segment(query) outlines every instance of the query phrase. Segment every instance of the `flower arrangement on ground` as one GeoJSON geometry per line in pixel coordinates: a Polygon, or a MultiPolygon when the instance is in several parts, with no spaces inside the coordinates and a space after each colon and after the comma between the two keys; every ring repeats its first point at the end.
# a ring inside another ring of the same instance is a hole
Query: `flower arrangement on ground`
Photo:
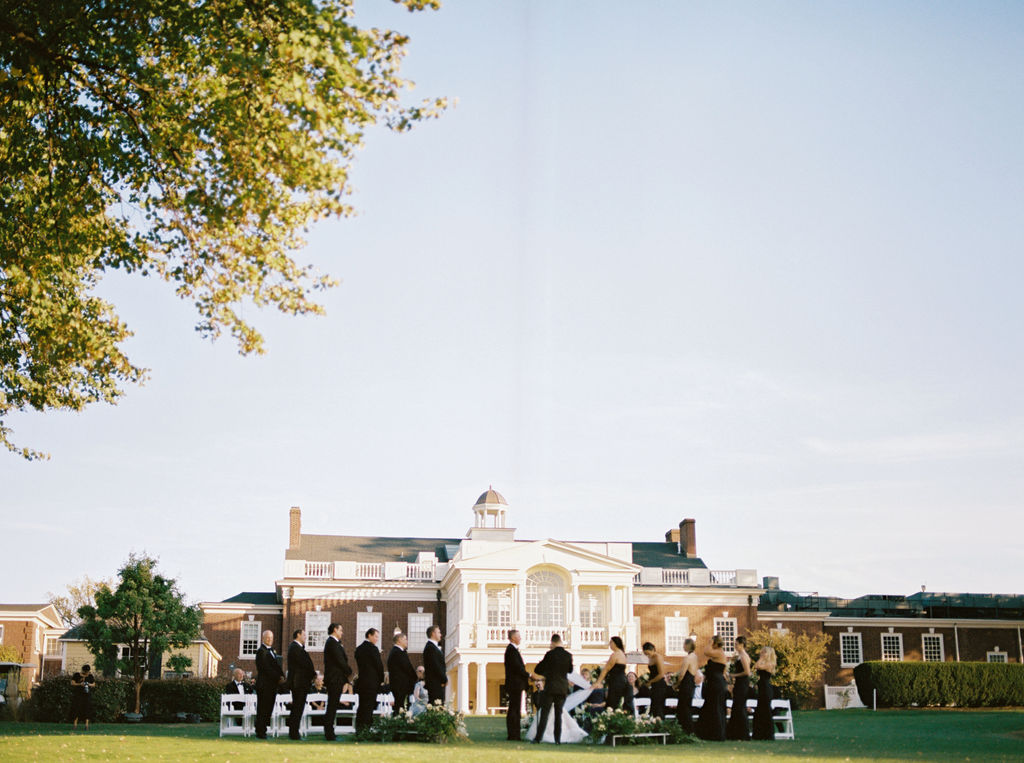
{"type": "Polygon", "coordinates": [[[652,733],[667,735],[666,740],[667,744],[680,744],[697,743],[697,738],[686,733],[674,719],[665,719],[642,715],[638,717],[623,710],[606,709],[603,713],[596,714],[587,718],[589,735],[587,741],[592,744],[610,743],[612,736],[624,736],[622,743],[637,744],[661,741],[653,737],[631,737],[628,735],[652,733]]]}
{"type": "Polygon", "coordinates": [[[389,716],[376,716],[371,728],[359,735],[359,739],[386,742],[408,740],[437,743],[443,743],[469,740],[463,714],[447,707],[438,699],[434,704],[429,705],[415,716],[403,709],[389,716]]]}

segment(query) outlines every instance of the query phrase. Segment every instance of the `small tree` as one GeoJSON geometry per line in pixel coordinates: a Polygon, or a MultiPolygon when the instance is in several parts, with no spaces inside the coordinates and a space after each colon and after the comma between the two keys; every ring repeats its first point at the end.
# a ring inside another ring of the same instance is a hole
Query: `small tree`
{"type": "Polygon", "coordinates": [[[80,619],[78,613],[79,609],[88,605],[95,605],[95,593],[102,586],[112,587],[112,579],[93,580],[87,574],[80,579],[67,584],[67,595],[58,595],[51,592],[47,594],[49,602],[56,610],[64,625],[69,628],[79,623],[80,619]]]}
{"type": "Polygon", "coordinates": [[[114,664],[133,679],[135,690],[134,713],[140,713],[140,696],[151,656],[160,655],[170,647],[184,648],[200,634],[201,614],[198,606],[187,605],[174,580],[155,573],[156,560],[145,556],[136,557],[133,553],[119,572],[118,588],[112,591],[109,586],[103,585],[95,592],[95,606],[85,604],[78,612],[83,624],[83,636],[100,666],[114,664]],[[122,659],[118,652],[119,645],[129,646],[130,652],[127,659],[122,659]]]}
{"type": "Polygon", "coordinates": [[[810,699],[814,692],[816,684],[822,679],[826,667],[827,651],[831,638],[828,634],[807,635],[762,628],[749,634],[747,645],[750,652],[756,655],[764,646],[773,646],[777,657],[777,668],[772,680],[773,685],[784,695],[801,704],[810,699]]]}

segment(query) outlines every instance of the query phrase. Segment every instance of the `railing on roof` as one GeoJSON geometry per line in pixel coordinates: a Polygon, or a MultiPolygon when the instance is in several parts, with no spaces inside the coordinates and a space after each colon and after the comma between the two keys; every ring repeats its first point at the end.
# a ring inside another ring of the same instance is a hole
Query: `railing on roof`
{"type": "Polygon", "coordinates": [[[435,581],[439,572],[443,574],[447,567],[434,561],[408,562],[389,562],[319,561],[285,560],[285,577],[325,580],[382,580],[435,581]]]}
{"type": "Polygon", "coordinates": [[[633,577],[636,585],[669,586],[719,586],[742,587],[758,587],[756,570],[709,570],[705,568],[663,568],[645,567],[633,577]]]}

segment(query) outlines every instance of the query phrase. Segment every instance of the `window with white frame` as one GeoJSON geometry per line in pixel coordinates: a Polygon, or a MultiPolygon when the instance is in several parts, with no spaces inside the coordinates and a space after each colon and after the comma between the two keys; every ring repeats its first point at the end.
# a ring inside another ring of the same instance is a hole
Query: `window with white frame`
{"type": "Polygon", "coordinates": [[[306,640],[305,645],[306,650],[312,652],[322,652],[325,644],[331,619],[331,611],[306,611],[304,627],[306,640]]]}
{"type": "Polygon", "coordinates": [[[922,634],[922,657],[924,662],[940,662],[944,661],[944,647],[942,634],[922,634]]]}
{"type": "Polygon", "coordinates": [[[987,662],[992,663],[1008,663],[1008,654],[1004,651],[999,651],[997,646],[996,651],[991,651],[987,652],[987,662]]]}
{"type": "Polygon", "coordinates": [[[512,588],[495,589],[490,587],[487,591],[487,621],[488,627],[506,629],[511,628],[512,616],[512,588]]]}
{"type": "Polygon", "coordinates": [[[413,653],[422,653],[427,641],[427,630],[433,623],[433,617],[432,613],[408,613],[408,628],[407,632],[408,640],[408,652],[413,653]]]}
{"type": "Polygon", "coordinates": [[[526,625],[533,626],[559,628],[566,626],[565,609],[566,586],[561,577],[554,572],[542,570],[528,576],[526,583],[526,625]]]}
{"type": "Polygon", "coordinates": [[[689,623],[687,617],[665,617],[665,632],[666,656],[677,656],[686,654],[684,645],[687,638],[689,638],[689,623]]]}
{"type": "Polygon", "coordinates": [[[60,657],[62,654],[61,644],[58,636],[45,636],[45,649],[44,653],[46,657],[60,657]]]}
{"type": "Polygon", "coordinates": [[[0,623],[0,644],[4,643],[3,642],[4,632],[4,624],[0,623]]]}
{"type": "Polygon", "coordinates": [[[736,618],[721,617],[719,618],[714,618],[714,635],[718,635],[722,638],[724,651],[728,653],[735,653],[736,639],[738,627],[736,618]]]}
{"type": "Polygon", "coordinates": [[[840,649],[841,667],[855,667],[863,662],[863,657],[862,638],[860,633],[840,633],[840,649]]]}
{"type": "Polygon", "coordinates": [[[881,657],[882,661],[903,661],[903,642],[901,633],[883,633],[881,636],[881,657]]]}
{"type": "Polygon", "coordinates": [[[604,597],[602,592],[596,591],[580,591],[579,596],[579,602],[580,624],[582,628],[604,628],[606,624],[604,613],[604,597]]]}
{"type": "Polygon", "coordinates": [[[254,659],[261,643],[262,621],[242,621],[240,629],[239,659],[254,659]]]}
{"type": "Polygon", "coordinates": [[[381,632],[382,628],[382,613],[378,612],[357,612],[356,623],[356,645],[361,644],[365,639],[365,634],[370,628],[374,628],[381,632]]]}

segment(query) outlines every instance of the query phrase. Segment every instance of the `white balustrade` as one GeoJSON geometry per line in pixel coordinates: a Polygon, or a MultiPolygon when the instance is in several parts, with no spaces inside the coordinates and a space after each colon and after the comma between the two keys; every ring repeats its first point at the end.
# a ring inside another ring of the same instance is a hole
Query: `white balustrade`
{"type": "Polygon", "coordinates": [[[710,574],[712,585],[736,585],[736,570],[712,570],[710,574]]]}
{"type": "Polygon", "coordinates": [[[662,571],[662,583],[669,585],[689,585],[688,569],[680,569],[664,568],[662,571]]]}
{"type": "Polygon", "coordinates": [[[608,633],[608,629],[603,627],[582,627],[579,629],[581,646],[594,645],[603,645],[607,643],[609,639],[608,633]]]}
{"type": "Polygon", "coordinates": [[[355,575],[356,579],[374,579],[378,580],[383,578],[383,563],[369,563],[361,562],[356,564],[355,575]]]}
{"type": "Polygon", "coordinates": [[[316,562],[306,561],[304,567],[304,577],[311,578],[331,578],[333,573],[334,562],[316,562]]]}

